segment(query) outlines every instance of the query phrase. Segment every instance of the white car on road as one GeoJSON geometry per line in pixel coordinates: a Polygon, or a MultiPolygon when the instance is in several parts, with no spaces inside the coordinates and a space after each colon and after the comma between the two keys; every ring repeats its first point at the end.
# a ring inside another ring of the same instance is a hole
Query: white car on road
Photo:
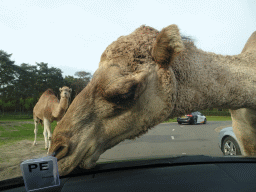
{"type": "Polygon", "coordinates": [[[201,112],[195,111],[197,112],[193,112],[190,114],[180,117],[177,118],[177,122],[180,124],[185,123],[187,123],[195,125],[201,123],[206,124],[207,120],[205,116],[200,113],[201,112]]]}

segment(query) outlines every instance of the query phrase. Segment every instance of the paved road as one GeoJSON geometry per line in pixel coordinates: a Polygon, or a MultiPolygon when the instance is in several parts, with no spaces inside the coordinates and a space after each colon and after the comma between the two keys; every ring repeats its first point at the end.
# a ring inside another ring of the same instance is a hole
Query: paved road
{"type": "Polygon", "coordinates": [[[177,123],[166,123],[160,124],[151,130],[146,134],[134,140],[126,140],[102,154],[98,162],[105,161],[118,160],[130,158],[143,157],[157,156],[174,155],[202,155],[219,156],[223,156],[223,155],[219,148],[218,143],[218,134],[221,129],[227,127],[231,126],[232,121],[210,121],[206,123],[208,124],[190,125],[186,124],[180,125],[177,123]]]}

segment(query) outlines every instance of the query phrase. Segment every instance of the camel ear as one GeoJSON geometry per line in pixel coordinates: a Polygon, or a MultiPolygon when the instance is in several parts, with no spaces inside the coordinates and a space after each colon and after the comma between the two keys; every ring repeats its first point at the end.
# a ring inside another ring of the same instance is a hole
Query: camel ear
{"type": "Polygon", "coordinates": [[[62,90],[62,88],[59,88],[60,93],[62,90]]]}
{"type": "Polygon", "coordinates": [[[173,24],[161,30],[161,31],[158,35],[155,42],[153,43],[152,54],[154,61],[158,63],[160,67],[165,68],[169,67],[176,56],[185,49],[184,46],[183,42],[180,35],[179,30],[177,26],[173,24]]]}

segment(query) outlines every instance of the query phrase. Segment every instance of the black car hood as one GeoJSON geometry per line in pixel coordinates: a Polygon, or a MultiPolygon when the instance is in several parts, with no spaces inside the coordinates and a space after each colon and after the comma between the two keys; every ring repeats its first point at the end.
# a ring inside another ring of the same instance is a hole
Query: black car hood
{"type": "MultiPolygon", "coordinates": [[[[82,175],[96,174],[96,173],[113,171],[131,169],[139,167],[139,168],[143,168],[171,166],[190,165],[201,164],[222,163],[256,163],[256,157],[232,156],[214,157],[210,156],[200,155],[185,155],[183,156],[156,156],[137,158],[129,159],[114,161],[110,161],[102,163],[98,163],[95,167],[89,170],[79,168],[79,167],[75,168],[69,175],[64,176],[60,176],[60,179],[62,179],[70,177],[74,177],[82,175]]],[[[11,179],[0,181],[0,189],[3,189],[9,186],[15,187],[24,186],[23,176],[11,179]]]]}
{"type": "Polygon", "coordinates": [[[237,163],[235,162],[243,163],[247,163],[245,162],[252,163],[252,162],[256,163],[256,157],[232,156],[215,157],[203,155],[184,155],[182,156],[156,156],[136,158],[132,158],[123,160],[110,161],[102,163],[97,163],[97,165],[93,168],[89,170],[80,168],[80,167],[75,168],[69,175],[60,177],[61,178],[71,177],[81,175],[87,174],[91,174],[103,172],[119,170],[123,170],[130,169],[138,167],[142,168],[157,167],[172,166],[187,165],[200,164],[223,163],[237,163]]]}

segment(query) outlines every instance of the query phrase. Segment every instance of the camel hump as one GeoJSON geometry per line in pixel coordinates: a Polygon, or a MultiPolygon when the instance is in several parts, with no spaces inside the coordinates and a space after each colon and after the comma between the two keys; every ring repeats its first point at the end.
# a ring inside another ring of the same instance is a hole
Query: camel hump
{"type": "Polygon", "coordinates": [[[243,52],[249,51],[252,50],[256,50],[256,31],[252,33],[252,34],[246,43],[242,51],[243,52]]]}
{"type": "Polygon", "coordinates": [[[46,90],[45,93],[46,94],[56,95],[55,94],[53,90],[49,88],[49,89],[46,90]]]}

